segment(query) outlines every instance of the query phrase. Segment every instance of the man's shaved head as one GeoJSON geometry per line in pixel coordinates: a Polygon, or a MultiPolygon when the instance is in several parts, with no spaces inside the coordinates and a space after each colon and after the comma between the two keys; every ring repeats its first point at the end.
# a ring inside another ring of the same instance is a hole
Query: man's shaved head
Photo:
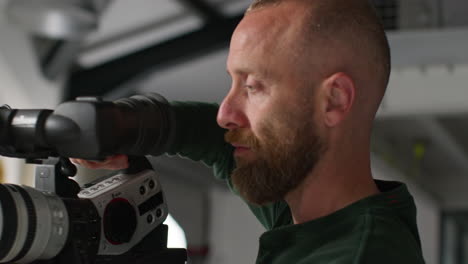
{"type": "Polygon", "coordinates": [[[232,79],[231,88],[220,107],[218,114],[218,124],[229,131],[226,135],[226,140],[235,146],[236,169],[231,176],[232,182],[241,195],[252,203],[263,204],[294,196],[302,191],[304,180],[323,180],[321,172],[335,167],[335,162],[345,161],[351,165],[366,166],[365,158],[369,155],[370,134],[374,118],[387,84],[389,72],[389,51],[385,34],[371,5],[364,0],[260,0],[253,3],[233,33],[226,67],[232,79]]]}
{"type": "Polygon", "coordinates": [[[390,72],[390,51],[388,43],[383,27],[372,5],[366,0],[255,0],[247,11],[247,15],[252,12],[293,2],[303,6],[303,15],[301,25],[303,37],[303,46],[300,50],[302,58],[308,60],[306,69],[317,72],[321,77],[325,77],[336,72],[344,72],[352,77],[357,87],[356,101],[367,108],[366,112],[375,113],[385,92],[388,83],[390,72]],[[308,54],[312,56],[302,56],[308,54]]]}

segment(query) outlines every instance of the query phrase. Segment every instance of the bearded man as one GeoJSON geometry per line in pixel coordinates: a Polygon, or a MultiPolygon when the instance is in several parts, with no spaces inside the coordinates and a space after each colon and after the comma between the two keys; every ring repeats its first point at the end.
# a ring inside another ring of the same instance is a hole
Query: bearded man
{"type": "MultiPolygon", "coordinates": [[[[231,89],[219,107],[213,104],[178,102],[171,103],[177,123],[176,139],[167,152],[202,161],[214,167],[215,175],[227,182],[230,188],[247,202],[252,211],[267,230],[261,237],[257,263],[279,264],[302,263],[424,263],[416,222],[414,201],[403,183],[377,181],[372,178],[370,159],[370,140],[373,121],[389,80],[390,68],[390,53],[387,39],[373,8],[366,0],[258,0],[253,3],[233,34],[227,64],[227,70],[232,79],[231,89]],[[215,119],[222,129],[216,126],[215,119]]],[[[113,156],[103,163],[79,160],[73,161],[88,167],[111,168],[115,169],[127,166],[126,156],[113,156]]]]}

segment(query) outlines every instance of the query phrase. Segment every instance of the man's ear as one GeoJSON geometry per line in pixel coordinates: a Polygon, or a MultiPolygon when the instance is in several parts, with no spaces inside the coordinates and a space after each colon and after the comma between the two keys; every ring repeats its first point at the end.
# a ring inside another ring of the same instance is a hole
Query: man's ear
{"type": "Polygon", "coordinates": [[[329,127],[333,127],[338,125],[341,121],[345,119],[351,108],[354,102],[355,94],[355,86],[353,81],[347,74],[340,72],[332,75],[323,82],[323,91],[324,91],[326,100],[325,105],[325,125],[329,127]]]}

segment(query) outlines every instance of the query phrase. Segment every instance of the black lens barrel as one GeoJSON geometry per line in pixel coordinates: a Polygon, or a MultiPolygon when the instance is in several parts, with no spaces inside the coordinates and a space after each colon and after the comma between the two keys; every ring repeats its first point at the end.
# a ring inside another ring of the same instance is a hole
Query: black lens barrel
{"type": "Polygon", "coordinates": [[[2,230],[0,230],[0,263],[8,255],[12,248],[16,239],[18,226],[18,215],[15,201],[6,186],[0,185],[0,199],[2,214],[3,219],[0,219],[3,223],[2,226],[2,230]]]}
{"type": "Polygon", "coordinates": [[[25,203],[28,214],[28,223],[26,239],[22,248],[16,257],[11,261],[13,262],[17,261],[23,258],[28,253],[31,248],[36,234],[37,222],[37,217],[33,201],[28,193],[22,188],[18,186],[12,185],[8,185],[18,191],[22,197],[25,203]]]}

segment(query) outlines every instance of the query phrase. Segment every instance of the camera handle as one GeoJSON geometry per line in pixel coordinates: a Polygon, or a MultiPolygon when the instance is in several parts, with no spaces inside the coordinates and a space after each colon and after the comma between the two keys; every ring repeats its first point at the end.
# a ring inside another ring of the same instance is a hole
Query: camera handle
{"type": "Polygon", "coordinates": [[[80,187],[77,182],[69,178],[75,176],[77,171],[76,166],[72,164],[68,158],[60,157],[50,157],[46,159],[27,159],[25,163],[36,164],[35,169],[35,188],[41,191],[56,193],[58,196],[68,198],[76,198],[80,190],[80,187]]]}

